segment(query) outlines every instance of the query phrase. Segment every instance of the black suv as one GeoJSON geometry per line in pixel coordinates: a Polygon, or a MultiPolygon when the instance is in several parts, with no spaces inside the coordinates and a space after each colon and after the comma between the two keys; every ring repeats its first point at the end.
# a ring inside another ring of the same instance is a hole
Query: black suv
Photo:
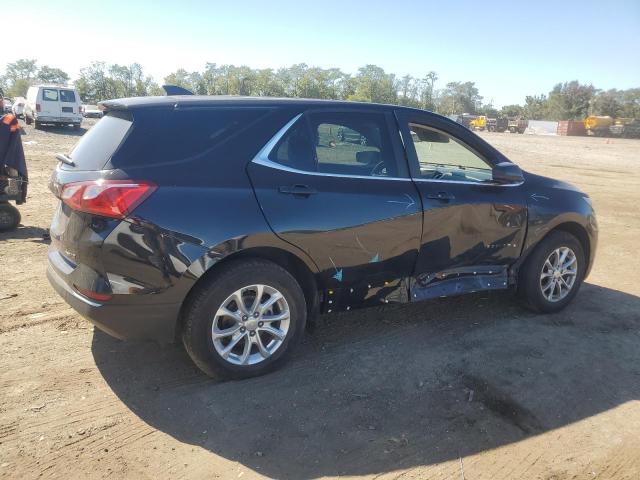
{"type": "Polygon", "coordinates": [[[244,377],[264,373],[281,362],[319,312],[337,312],[365,306],[416,301],[471,292],[513,288],[534,311],[555,312],[569,304],[593,264],[598,230],[589,197],[566,183],[524,172],[477,135],[451,120],[429,112],[394,106],[315,100],[186,96],[129,98],[104,102],[105,115],[68,154],[61,154],[49,187],[60,200],[52,223],[48,275],[51,283],[69,304],[103,330],[119,338],[151,338],[163,342],[181,338],[194,362],[209,375],[244,377]],[[344,132],[356,132],[367,144],[339,141],[344,132]]]}

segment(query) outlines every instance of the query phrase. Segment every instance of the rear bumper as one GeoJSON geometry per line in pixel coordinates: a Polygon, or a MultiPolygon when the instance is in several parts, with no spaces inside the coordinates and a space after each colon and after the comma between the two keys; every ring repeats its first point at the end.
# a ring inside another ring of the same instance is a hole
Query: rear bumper
{"type": "Polygon", "coordinates": [[[82,296],[70,287],[51,264],[47,269],[47,278],[58,294],[75,310],[101,330],[119,339],[145,339],[154,340],[160,343],[172,343],[175,339],[176,325],[181,304],[151,303],[144,304],[108,303],[97,303],[82,296]]]}
{"type": "Polygon", "coordinates": [[[35,120],[42,123],[50,123],[73,124],[80,124],[82,120],[82,116],[67,117],[47,116],[37,115],[37,113],[34,117],[35,120]]]}

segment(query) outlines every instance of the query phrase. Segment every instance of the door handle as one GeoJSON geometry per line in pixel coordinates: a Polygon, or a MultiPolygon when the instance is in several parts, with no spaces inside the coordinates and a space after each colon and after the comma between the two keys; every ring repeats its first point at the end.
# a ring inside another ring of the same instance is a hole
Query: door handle
{"type": "Polygon", "coordinates": [[[426,196],[427,199],[433,199],[443,201],[447,201],[455,199],[455,196],[446,192],[440,191],[442,192],[431,193],[427,193],[426,196]]]}
{"type": "Polygon", "coordinates": [[[308,196],[312,194],[316,194],[318,192],[308,185],[296,184],[297,185],[285,186],[281,186],[277,189],[280,193],[289,194],[300,196],[308,196]]]}

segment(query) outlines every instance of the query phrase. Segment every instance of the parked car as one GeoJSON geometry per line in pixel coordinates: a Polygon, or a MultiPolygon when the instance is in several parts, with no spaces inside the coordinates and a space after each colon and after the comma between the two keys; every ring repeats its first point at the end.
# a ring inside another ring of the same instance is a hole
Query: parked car
{"type": "Polygon", "coordinates": [[[18,118],[22,118],[23,116],[24,111],[24,107],[26,100],[24,97],[15,97],[14,100],[13,104],[12,109],[13,114],[18,118]]]}
{"type": "Polygon", "coordinates": [[[72,125],[76,129],[80,129],[82,119],[81,102],[80,97],[77,91],[74,87],[62,87],[54,85],[37,85],[29,88],[27,94],[24,110],[24,114],[25,122],[29,125],[34,124],[35,128],[39,128],[44,124],[57,125],[61,126],[72,125]]]}
{"type": "Polygon", "coordinates": [[[210,376],[245,377],[265,373],[282,363],[315,315],[375,305],[418,301],[472,292],[513,289],[527,306],[538,312],[558,312],[573,299],[593,264],[598,229],[589,197],[565,182],[524,172],[493,147],[462,125],[434,113],[402,107],[316,100],[171,96],[122,99],[104,102],[105,115],[68,154],[61,154],[49,186],[60,201],[52,222],[48,280],[67,302],[101,329],[118,338],[150,338],[165,342],[180,338],[197,366],[210,376]],[[327,140],[328,133],[340,127],[367,138],[367,146],[327,140]]]}
{"type": "Polygon", "coordinates": [[[2,111],[2,113],[8,113],[12,112],[12,108],[13,104],[10,98],[6,97],[4,97],[2,111]]]}
{"type": "Polygon", "coordinates": [[[100,118],[104,115],[103,114],[102,110],[96,105],[83,105],[82,108],[83,116],[86,118],[100,118]]]}

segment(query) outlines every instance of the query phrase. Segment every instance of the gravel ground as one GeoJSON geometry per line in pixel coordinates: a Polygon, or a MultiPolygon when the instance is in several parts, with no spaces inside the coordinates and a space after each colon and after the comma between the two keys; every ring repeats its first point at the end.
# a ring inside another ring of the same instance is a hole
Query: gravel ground
{"type": "Polygon", "coordinates": [[[61,129],[38,131],[26,126],[24,140],[31,178],[28,203],[20,207],[24,224],[16,231],[0,235],[0,478],[268,478],[300,479],[342,476],[390,479],[636,479],[640,478],[640,268],[637,253],[640,230],[640,141],[499,134],[482,135],[527,170],[573,182],[592,195],[601,231],[595,268],[573,304],[560,314],[539,316],[522,309],[508,293],[484,294],[326,316],[283,369],[268,376],[245,381],[217,383],[197,372],[181,347],[113,340],[95,329],[60,301],[44,278],[47,240],[43,238],[55,205],[47,186],[55,152],[68,151],[81,133],[61,129]]]}

